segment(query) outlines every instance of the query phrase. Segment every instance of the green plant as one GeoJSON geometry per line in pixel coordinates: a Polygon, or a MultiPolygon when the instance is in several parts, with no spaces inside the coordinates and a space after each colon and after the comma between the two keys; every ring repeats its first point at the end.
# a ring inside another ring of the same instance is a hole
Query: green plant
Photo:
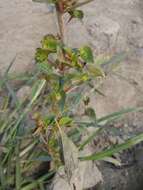
{"type": "MultiPolygon", "coordinates": [[[[9,84],[9,80],[17,78],[21,78],[21,76],[13,77],[8,75],[9,70],[13,62],[12,62],[2,78],[0,85],[1,88],[5,87],[15,103],[15,109],[9,110],[10,99],[9,96],[4,99],[4,103],[0,111],[5,114],[0,116],[0,140],[1,144],[0,151],[1,154],[0,159],[0,188],[3,190],[13,188],[11,189],[21,190],[44,189],[44,185],[54,174],[59,166],[64,164],[64,159],[61,158],[64,156],[64,137],[70,141],[72,140],[78,147],[79,152],[99,134],[104,128],[104,126],[120,118],[127,113],[143,110],[140,108],[132,108],[119,111],[101,118],[97,118],[95,110],[89,106],[91,93],[98,93],[102,95],[104,94],[94,87],[94,81],[98,78],[104,78],[105,74],[102,68],[107,65],[114,62],[119,62],[122,56],[120,55],[105,59],[94,58],[93,52],[90,47],[86,45],[80,48],[70,48],[64,41],[64,26],[63,15],[68,12],[69,16],[69,21],[75,18],[80,20],[84,18],[84,13],[78,8],[92,1],[93,0],[86,0],[82,2],[78,1],[60,0],[32,0],[39,2],[46,2],[54,5],[57,15],[57,19],[59,26],[59,31],[58,35],[48,34],[42,39],[41,46],[37,49],[35,54],[36,66],[34,73],[30,76],[24,76],[23,80],[27,83],[32,86],[32,92],[30,100],[27,104],[21,103],[17,100],[15,92],[9,84]],[[28,174],[37,162],[46,162],[50,163],[50,167],[47,167],[46,174],[42,174],[33,181],[33,175],[32,177],[28,174]],[[97,130],[83,142],[80,142],[80,137],[82,136],[82,132],[90,126],[94,126],[97,130]],[[35,129],[24,130],[29,121],[27,117],[32,114],[32,118],[35,122],[35,129]],[[78,114],[78,106],[82,103],[84,105],[78,114]],[[46,113],[43,113],[43,108],[46,108],[46,113]]],[[[101,160],[111,156],[115,153],[127,149],[143,140],[143,135],[139,134],[138,136],[128,140],[123,144],[112,147],[107,150],[84,157],[79,157],[80,160],[101,160]]]]}
{"type": "Polygon", "coordinates": [[[82,115],[85,115],[94,122],[94,125],[96,125],[96,114],[94,110],[88,106],[90,101],[89,95],[94,89],[93,81],[97,78],[106,76],[105,75],[100,65],[97,64],[95,59],[91,48],[86,45],[80,48],[72,48],[68,46],[64,42],[64,26],[63,15],[68,12],[70,19],[76,18],[80,20],[84,18],[84,13],[77,8],[82,5],[87,3],[91,1],[85,1],[84,3],[80,3],[77,1],[58,0],[56,1],[48,1],[55,5],[57,16],[57,21],[59,25],[59,33],[56,37],[52,34],[48,34],[42,39],[41,43],[41,47],[36,50],[35,58],[37,66],[41,73],[41,77],[45,79],[47,83],[48,92],[47,97],[48,111],[47,115],[38,115],[36,119],[37,123],[37,129],[35,133],[43,136],[44,143],[46,144],[48,151],[52,157],[57,167],[61,161],[60,157],[61,149],[58,142],[60,134],[60,129],[64,131],[69,131],[75,129],[81,125],[76,123],[79,118],[77,116],[76,105],[83,101],[84,105],[84,110],[82,110],[81,117],[82,120],[82,115]],[[87,85],[89,93],[86,92],[85,94],[77,91],[86,91],[87,85]],[[46,130],[50,134],[46,138],[46,130]]]}
{"type": "MultiPolygon", "coordinates": [[[[57,21],[59,25],[59,33],[56,37],[52,34],[49,34],[44,37],[41,42],[41,47],[37,49],[36,53],[35,58],[37,65],[41,72],[42,77],[46,79],[47,83],[47,88],[49,89],[48,98],[48,116],[39,118],[42,124],[42,128],[40,131],[40,135],[43,130],[43,138],[48,148],[48,150],[57,165],[57,157],[60,165],[60,156],[61,152],[60,143],[58,143],[59,137],[63,133],[59,131],[69,132],[71,130],[90,126],[101,127],[84,142],[79,146],[79,150],[83,149],[97,134],[97,131],[102,131],[102,121],[105,124],[112,122],[125,114],[130,112],[142,110],[142,108],[136,109],[137,108],[123,110],[101,118],[96,118],[95,110],[91,107],[89,107],[90,99],[90,95],[95,91],[103,95],[101,92],[94,88],[94,82],[96,78],[103,78],[105,74],[102,68],[110,63],[116,62],[120,62],[122,55],[114,56],[111,58],[101,60],[95,59],[92,51],[90,47],[86,45],[80,48],[72,48],[68,46],[64,42],[64,26],[63,15],[68,12],[69,16],[69,21],[74,18],[76,18],[80,20],[84,18],[84,14],[79,8],[79,7],[88,3],[93,0],[78,1],[56,0],[51,0],[46,2],[54,4],[56,10],[57,16],[57,21]],[[77,114],[77,105],[81,103],[81,101],[84,105],[80,114],[77,114]],[[44,134],[45,134],[49,127],[51,127],[50,134],[47,139],[44,134]],[[86,115],[86,121],[83,120],[86,115]]],[[[102,159],[105,157],[110,156],[115,152],[121,151],[142,140],[142,135],[131,143],[132,140],[127,141],[125,144],[110,149],[106,152],[101,153],[93,155],[86,157],[79,157],[80,160],[85,160],[102,159]]]]}

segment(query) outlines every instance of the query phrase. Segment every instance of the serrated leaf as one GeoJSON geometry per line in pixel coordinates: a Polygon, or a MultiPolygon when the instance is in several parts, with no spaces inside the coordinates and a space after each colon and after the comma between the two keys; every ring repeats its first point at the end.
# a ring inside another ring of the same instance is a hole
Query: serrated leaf
{"type": "Polygon", "coordinates": [[[71,119],[73,118],[67,117],[62,117],[59,122],[59,125],[62,126],[71,124],[73,120],[71,119]]]}
{"type": "Polygon", "coordinates": [[[83,11],[79,10],[73,10],[68,13],[70,14],[72,18],[77,18],[81,20],[82,18],[83,20],[84,15],[83,11]]]}
{"type": "Polygon", "coordinates": [[[37,48],[36,52],[35,57],[36,62],[41,63],[45,62],[46,60],[47,62],[49,52],[45,50],[44,50],[41,48],[37,48]]]}
{"type": "Polygon", "coordinates": [[[48,34],[50,35],[46,35],[41,42],[42,46],[42,47],[44,50],[48,50],[49,52],[56,53],[57,52],[58,42],[56,38],[55,37],[55,36],[48,34]]]}
{"type": "Polygon", "coordinates": [[[80,55],[83,60],[88,63],[93,63],[94,60],[92,51],[90,47],[86,46],[85,46],[81,48],[80,49],[80,55]]]}

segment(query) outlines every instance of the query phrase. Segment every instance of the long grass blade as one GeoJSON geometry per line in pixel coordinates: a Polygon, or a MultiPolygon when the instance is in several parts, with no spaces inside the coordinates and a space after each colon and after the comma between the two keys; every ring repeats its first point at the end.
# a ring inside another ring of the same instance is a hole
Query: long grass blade
{"type": "Polygon", "coordinates": [[[80,157],[78,158],[82,161],[89,160],[102,160],[102,159],[113,155],[114,154],[130,148],[135,145],[143,141],[143,133],[141,134],[140,134],[132,138],[131,138],[124,143],[114,146],[114,147],[101,152],[92,154],[92,155],[80,157]]]}
{"type": "Polygon", "coordinates": [[[43,176],[35,181],[33,181],[33,182],[29,184],[24,187],[21,188],[21,190],[29,190],[36,189],[36,187],[38,187],[40,183],[44,183],[44,181],[46,181],[50,179],[55,173],[55,171],[52,171],[47,174],[43,176]]]}
{"type": "Polygon", "coordinates": [[[16,190],[21,190],[21,176],[20,161],[20,155],[19,154],[20,144],[21,143],[17,142],[16,149],[16,190]]]}
{"type": "Polygon", "coordinates": [[[16,134],[16,130],[17,131],[20,124],[23,119],[30,110],[31,107],[36,100],[40,94],[44,86],[45,86],[46,80],[41,80],[37,82],[36,85],[37,88],[35,88],[33,89],[33,93],[31,101],[29,103],[26,108],[20,116],[12,130],[9,136],[10,137],[16,134]]]}
{"type": "MultiPolygon", "coordinates": [[[[4,169],[3,169],[2,162],[0,161],[0,185],[1,185],[1,189],[4,190],[6,189],[6,179],[5,180],[4,169]]],[[[1,160],[1,159],[0,159],[1,160]]]]}
{"type": "Polygon", "coordinates": [[[97,128],[97,130],[91,135],[79,146],[79,150],[83,150],[84,147],[94,139],[101,130],[103,130],[103,128],[97,128]]]}
{"type": "Polygon", "coordinates": [[[100,126],[101,123],[107,124],[109,122],[113,121],[122,117],[126,114],[129,113],[134,112],[143,111],[143,107],[138,107],[140,108],[132,108],[122,109],[121,111],[115,112],[111,114],[104,116],[98,119],[97,118],[97,122],[100,126]]]}

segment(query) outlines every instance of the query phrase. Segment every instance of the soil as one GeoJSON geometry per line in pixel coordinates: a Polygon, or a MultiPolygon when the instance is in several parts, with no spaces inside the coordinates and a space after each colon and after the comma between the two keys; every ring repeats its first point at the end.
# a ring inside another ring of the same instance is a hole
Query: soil
{"type": "MultiPolygon", "coordinates": [[[[96,162],[97,165],[102,174],[103,178],[103,183],[99,184],[87,190],[142,190],[143,188],[143,143],[141,143],[127,150],[115,155],[114,158],[115,158],[120,161],[122,165],[120,166],[116,166],[110,163],[103,161],[96,162]]],[[[138,128],[138,132],[136,131],[135,133],[135,129],[134,126],[127,125],[127,123],[125,127],[125,123],[119,122],[117,126],[117,124],[110,126],[106,126],[108,129],[101,136],[97,137],[94,141],[94,145],[92,145],[92,149],[96,150],[95,151],[109,147],[111,144],[115,144],[120,141],[120,143],[124,141],[127,137],[132,136],[136,133],[141,132],[142,132],[142,128],[138,128]],[[122,126],[122,128],[124,124],[124,128],[118,129],[118,135],[115,135],[115,128],[118,126],[122,126]]]]}

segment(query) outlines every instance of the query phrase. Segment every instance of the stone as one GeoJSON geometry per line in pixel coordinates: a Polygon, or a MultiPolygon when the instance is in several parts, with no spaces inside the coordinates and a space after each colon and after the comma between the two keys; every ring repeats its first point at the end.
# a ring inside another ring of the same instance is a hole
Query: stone
{"type": "MultiPolygon", "coordinates": [[[[63,132],[62,136],[64,160],[65,162],[65,166],[61,168],[57,171],[57,175],[55,177],[51,186],[51,189],[54,190],[60,190],[58,189],[67,190],[75,190],[75,189],[79,190],[88,189],[96,186],[97,184],[102,183],[103,179],[102,180],[102,175],[100,171],[97,167],[95,162],[91,161],[81,161],[78,159],[79,153],[77,147],[73,144],[71,140],[68,139],[64,133],[63,132]]],[[[89,146],[87,146],[82,152],[81,154],[84,155],[91,154],[89,146]]]]}
{"type": "Polygon", "coordinates": [[[120,27],[119,23],[109,18],[102,16],[96,18],[87,24],[90,25],[87,27],[88,29],[89,34],[94,38],[97,39],[91,42],[96,51],[100,51],[105,52],[105,51],[113,49],[116,45],[117,40],[119,32],[120,32],[120,27]]]}

